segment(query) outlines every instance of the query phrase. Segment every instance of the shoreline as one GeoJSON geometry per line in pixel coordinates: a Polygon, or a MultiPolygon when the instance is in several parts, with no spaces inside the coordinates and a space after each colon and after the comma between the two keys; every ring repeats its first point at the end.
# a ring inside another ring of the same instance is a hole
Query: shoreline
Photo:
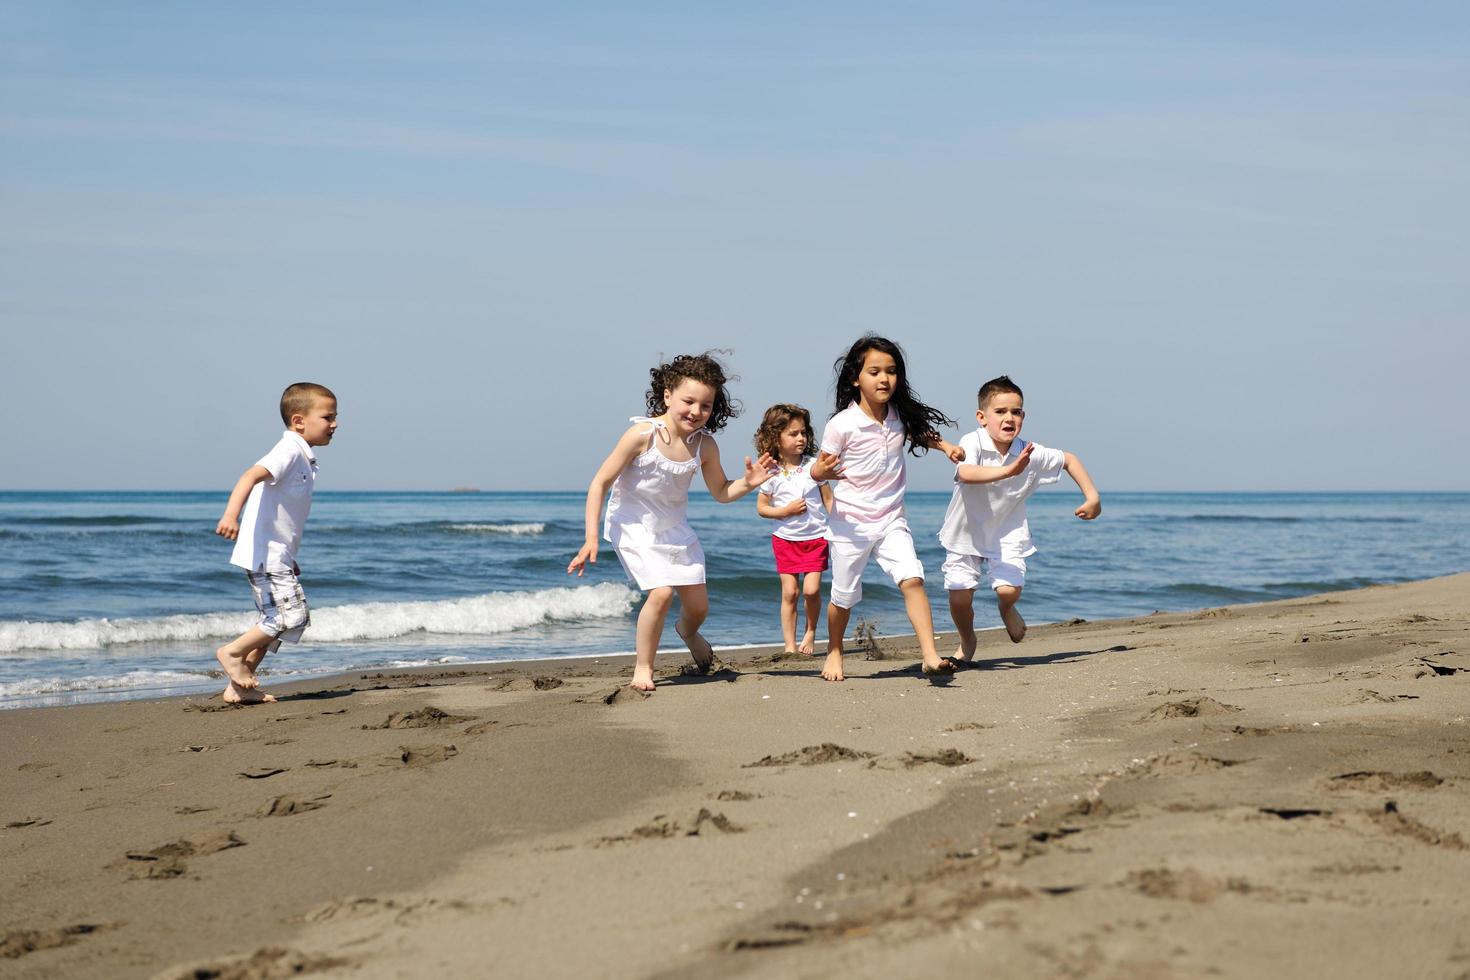
{"type": "Polygon", "coordinates": [[[355,671],[270,686],[280,703],[236,709],[197,695],[0,711],[0,866],[7,869],[0,952],[13,976],[177,977],[201,965],[235,976],[414,976],[424,972],[591,973],[619,976],[959,973],[981,962],[996,976],[1106,975],[1193,976],[1460,974],[1470,965],[1462,882],[1470,869],[1470,657],[1465,573],[1413,583],[1129,619],[1034,626],[1019,646],[982,632],[979,667],[934,684],[919,676],[913,636],[880,636],[884,660],[849,649],[847,683],[822,683],[819,657],[783,657],[779,644],[743,648],[711,677],[680,676],[687,653],[661,651],[658,692],[646,697],[626,688],[631,654],[355,671]],[[633,928],[623,909],[657,926],[633,928]]]}

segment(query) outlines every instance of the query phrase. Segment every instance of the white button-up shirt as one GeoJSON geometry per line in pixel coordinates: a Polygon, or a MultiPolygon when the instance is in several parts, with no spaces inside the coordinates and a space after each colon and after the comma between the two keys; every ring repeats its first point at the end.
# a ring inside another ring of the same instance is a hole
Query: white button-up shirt
{"type": "Polygon", "coordinates": [[[822,437],[821,450],[841,457],[845,479],[831,482],[834,500],[830,523],[832,538],[847,540],[873,540],[881,537],[894,527],[908,528],[903,506],[906,484],[905,461],[905,428],[896,411],[890,406],[885,421],[879,422],[868,416],[855,402],[828,422],[822,437]]]}
{"type": "Polygon", "coordinates": [[[239,533],[231,557],[231,564],[253,571],[262,568],[272,571],[290,570],[294,564],[311,504],[317,470],[316,459],[311,448],[299,434],[288,430],[271,450],[256,463],[271,472],[271,479],[254,485],[241,514],[239,533]]]}
{"type": "MultiPolygon", "coordinates": [[[[1028,466],[1017,476],[986,484],[966,484],[957,479],[939,536],[947,551],[999,561],[1025,557],[1035,553],[1026,518],[1025,500],[1039,486],[1057,482],[1065,468],[1066,452],[1035,444],[1028,466]]],[[[987,432],[982,427],[962,437],[959,444],[965,453],[964,465],[999,467],[1011,462],[1027,443],[1022,439],[1014,439],[1007,453],[1001,455],[987,432]]]]}
{"type": "Polygon", "coordinates": [[[781,519],[774,532],[775,536],[790,541],[807,541],[828,537],[828,523],[820,488],[825,484],[812,480],[809,470],[812,464],[808,459],[792,470],[782,469],[759,487],[759,492],[768,495],[773,506],[779,508],[787,506],[799,499],[805,500],[807,507],[804,512],[781,519]]]}

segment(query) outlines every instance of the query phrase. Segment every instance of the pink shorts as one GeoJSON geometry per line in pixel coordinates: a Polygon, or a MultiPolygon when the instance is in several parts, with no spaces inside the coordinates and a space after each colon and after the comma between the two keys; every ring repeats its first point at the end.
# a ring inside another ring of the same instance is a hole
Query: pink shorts
{"type": "Polygon", "coordinates": [[[828,568],[828,542],[821,538],[802,541],[792,541],[773,535],[772,546],[778,574],[804,574],[810,572],[822,572],[828,568]]]}

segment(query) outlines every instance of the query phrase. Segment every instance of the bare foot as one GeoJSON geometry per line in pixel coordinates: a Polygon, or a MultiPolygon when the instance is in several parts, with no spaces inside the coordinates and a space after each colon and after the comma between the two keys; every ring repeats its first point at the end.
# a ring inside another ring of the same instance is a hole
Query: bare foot
{"type": "Polygon", "coordinates": [[[1008,634],[1013,643],[1019,643],[1024,639],[1027,629],[1026,623],[1014,606],[1001,610],[1001,617],[1006,628],[1008,634]]]}
{"type": "Polygon", "coordinates": [[[633,678],[629,686],[636,690],[652,692],[656,688],[651,667],[635,666],[633,678]]]}
{"type": "MultiPolygon", "coordinates": [[[[715,664],[715,654],[710,645],[697,630],[689,636],[685,635],[676,621],[675,630],[688,646],[698,673],[702,675],[709,674],[715,664]]],[[[636,670],[635,672],[635,687],[636,685],[636,670]]]]}
{"type": "Polygon", "coordinates": [[[842,651],[839,649],[829,650],[822,672],[823,679],[830,681],[841,681],[845,680],[842,661],[842,651]]]}
{"type": "Polygon", "coordinates": [[[952,655],[947,659],[960,666],[968,666],[972,665],[974,661],[973,654],[973,649],[967,654],[963,648],[963,643],[957,648],[956,653],[952,655]]]}
{"type": "Polygon", "coordinates": [[[242,657],[235,657],[226,653],[224,648],[219,648],[216,653],[217,659],[231,684],[242,690],[252,689],[258,687],[258,682],[249,669],[242,657]]]}
{"type": "Polygon", "coordinates": [[[956,669],[956,664],[947,658],[940,658],[936,656],[934,662],[924,661],[922,665],[922,673],[930,676],[948,674],[953,674],[956,669]]]}
{"type": "Polygon", "coordinates": [[[804,655],[812,655],[814,652],[814,632],[809,631],[803,635],[801,642],[798,647],[798,652],[804,655]]]}
{"type": "Polygon", "coordinates": [[[256,688],[248,689],[242,689],[231,680],[222,693],[222,698],[226,703],[241,704],[273,703],[277,701],[275,697],[256,688]]]}

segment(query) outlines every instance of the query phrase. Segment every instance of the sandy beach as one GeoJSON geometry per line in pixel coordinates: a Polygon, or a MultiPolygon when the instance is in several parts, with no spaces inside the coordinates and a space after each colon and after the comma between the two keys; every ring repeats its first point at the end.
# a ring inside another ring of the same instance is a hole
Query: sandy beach
{"type": "Polygon", "coordinates": [[[712,677],[679,676],[687,655],[662,653],[660,690],[649,698],[622,687],[629,664],[616,658],[347,675],[279,690],[279,704],[237,709],[201,697],[0,712],[0,972],[12,977],[557,976],[948,976],[1058,977],[1470,976],[1470,649],[1470,574],[1266,604],[1035,628],[1020,646],[984,633],[979,666],[938,684],[919,676],[912,640],[880,637],[877,651],[851,647],[846,684],[820,682],[817,660],[744,650],[712,677]]]}

